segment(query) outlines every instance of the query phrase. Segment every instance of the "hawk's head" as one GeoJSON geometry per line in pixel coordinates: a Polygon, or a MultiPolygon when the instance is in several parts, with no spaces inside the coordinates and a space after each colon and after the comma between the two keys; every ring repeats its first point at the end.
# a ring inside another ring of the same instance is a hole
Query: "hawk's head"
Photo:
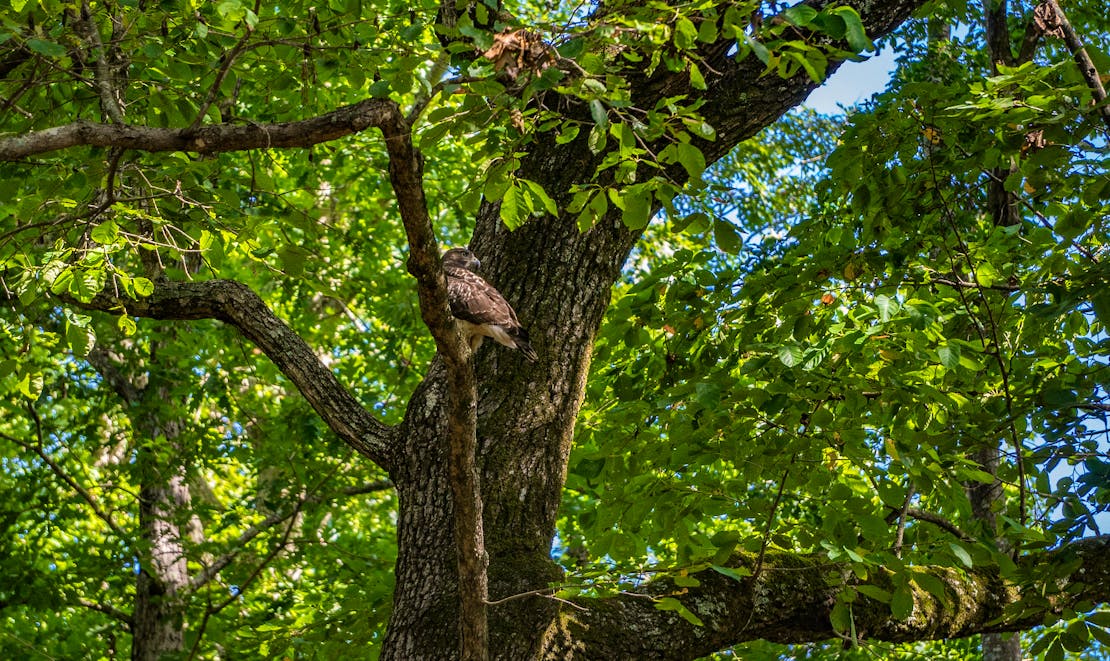
{"type": "Polygon", "coordinates": [[[459,268],[475,272],[481,263],[478,259],[470,250],[463,248],[454,248],[445,252],[443,256],[443,266],[459,268]]]}

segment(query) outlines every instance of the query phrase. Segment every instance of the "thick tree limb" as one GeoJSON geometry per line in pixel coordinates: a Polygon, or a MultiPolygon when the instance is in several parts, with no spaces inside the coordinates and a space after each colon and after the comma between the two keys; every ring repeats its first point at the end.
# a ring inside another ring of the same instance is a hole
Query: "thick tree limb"
{"type": "MultiPolygon", "coordinates": [[[[680,589],[668,580],[653,581],[639,594],[620,594],[611,598],[573,600],[586,610],[567,609],[549,641],[545,659],[693,659],[742,642],[760,639],[789,644],[835,638],[829,615],[841,588],[857,583],[849,569],[817,557],[805,558],[780,552],[767,554],[765,573],[753,589],[750,581],[740,582],[710,570],[696,574],[701,586],[680,589]],[[665,596],[676,598],[705,624],[697,627],[672,612],[656,609],[656,600],[665,596]],[[839,575],[841,579],[830,584],[829,577],[839,575]]],[[[964,574],[948,567],[921,567],[945,585],[945,601],[919,588],[913,588],[914,611],[905,622],[892,617],[889,606],[859,595],[850,611],[859,638],[897,642],[964,637],[980,633],[1024,630],[1043,623],[1045,610],[1056,612],[1081,602],[1106,603],[1110,598],[1110,535],[1081,540],[1058,550],[1026,556],[1018,564],[1025,581],[1023,588],[1000,579],[995,568],[978,567],[964,574]],[[1005,603],[1027,594],[1032,607],[1024,612],[1002,611],[1005,603]],[[1070,576],[1061,576],[1059,568],[1075,559],[1081,564],[1070,576]]],[[[891,591],[888,574],[876,572],[871,583],[891,591]]],[[[748,557],[739,564],[751,569],[755,559],[748,557]]]]}
{"type": "Polygon", "coordinates": [[[70,124],[15,136],[0,138],[0,161],[13,161],[48,152],[82,145],[142,150],[150,152],[179,151],[202,153],[268,148],[306,147],[363,131],[371,126],[380,126],[398,110],[393,102],[381,99],[368,99],[322,115],[301,121],[270,124],[232,125],[225,124],[202,126],[194,129],[155,128],[122,124],[112,125],[79,120],[70,124]]]}
{"type": "Polygon", "coordinates": [[[372,416],[319,360],[306,342],[271,310],[253,290],[238,282],[226,280],[179,282],[161,280],[150,297],[138,299],[118,298],[104,291],[87,304],[70,299],[70,303],[85,308],[156,319],[191,320],[216,319],[232,325],[258,346],[293,383],[318,414],[343,441],[387,470],[392,463],[390,448],[393,438],[392,430],[372,416]]]}

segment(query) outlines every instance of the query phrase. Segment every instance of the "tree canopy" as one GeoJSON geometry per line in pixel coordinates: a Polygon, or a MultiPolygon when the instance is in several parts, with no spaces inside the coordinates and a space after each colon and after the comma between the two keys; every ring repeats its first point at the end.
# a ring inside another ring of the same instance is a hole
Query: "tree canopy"
{"type": "Polygon", "coordinates": [[[547,3],[332,0],[322,2],[0,0],[0,560],[0,658],[696,659],[706,657],[907,658],[1083,658],[1110,644],[1108,375],[1110,166],[1109,20],[1102,2],[855,0],[547,3]],[[469,245],[481,260],[480,273],[510,300],[540,355],[534,364],[490,342],[472,355],[451,320],[439,258],[444,246],[469,245]],[[898,60],[887,90],[843,114],[823,115],[800,105],[829,75],[886,47],[898,60]]]}

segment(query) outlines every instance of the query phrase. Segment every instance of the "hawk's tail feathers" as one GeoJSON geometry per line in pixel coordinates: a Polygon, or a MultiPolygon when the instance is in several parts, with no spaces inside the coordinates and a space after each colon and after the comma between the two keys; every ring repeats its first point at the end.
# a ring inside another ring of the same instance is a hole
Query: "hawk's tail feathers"
{"type": "Polygon", "coordinates": [[[522,353],[529,362],[534,362],[538,359],[538,355],[531,345],[527,331],[523,328],[517,328],[513,335],[513,339],[517,349],[522,353]]]}

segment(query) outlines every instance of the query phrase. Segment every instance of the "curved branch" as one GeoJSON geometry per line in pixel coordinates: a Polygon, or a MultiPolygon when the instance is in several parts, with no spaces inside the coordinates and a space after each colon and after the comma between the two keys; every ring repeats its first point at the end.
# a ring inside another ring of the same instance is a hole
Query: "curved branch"
{"type": "MultiPolygon", "coordinates": [[[[830,617],[839,590],[858,583],[849,568],[817,556],[804,557],[777,552],[768,554],[764,575],[754,590],[749,579],[741,582],[712,571],[698,572],[699,587],[678,588],[668,578],[651,582],[638,594],[622,593],[606,599],[574,599],[584,609],[565,612],[544,656],[558,659],[617,658],[693,659],[742,642],[760,639],[783,643],[800,643],[836,638],[830,617]],[[657,599],[671,596],[705,623],[697,627],[673,612],[656,609],[657,599]],[[830,585],[830,576],[842,577],[830,585]]],[[[1081,540],[1057,550],[1026,556],[1018,562],[1022,586],[1000,579],[996,567],[978,567],[965,573],[942,567],[919,567],[945,585],[944,600],[914,585],[912,614],[904,621],[893,617],[889,606],[859,594],[851,607],[854,627],[860,637],[893,642],[964,637],[979,633],[1020,631],[1042,623],[1046,610],[1057,613],[1082,602],[1099,604],[1110,600],[1110,535],[1081,540]],[[1029,594],[1031,607],[1024,610],[1004,609],[1005,604],[1029,594]],[[1079,566],[1069,574],[1060,569],[1071,562],[1079,566]]],[[[871,584],[892,592],[889,571],[874,572],[871,584]]],[[[739,564],[751,569],[755,560],[747,555],[739,564]]]]}
{"type": "Polygon", "coordinates": [[[387,470],[392,466],[391,450],[394,432],[370,414],[319,360],[307,343],[271,310],[253,290],[239,282],[227,280],[180,282],[163,280],[158,282],[152,295],[146,298],[134,299],[113,296],[106,290],[87,303],[69,299],[68,303],[85,308],[162,320],[187,320],[216,319],[232,325],[258,346],[293,383],[313,408],[336,434],[351,447],[387,470]]]}
{"type": "Polygon", "coordinates": [[[270,124],[230,125],[226,124],[202,126],[195,129],[158,128],[121,124],[103,124],[80,120],[61,126],[10,137],[0,138],[0,161],[15,161],[31,156],[76,146],[114,147],[152,152],[175,151],[206,153],[263,148],[306,147],[363,131],[370,127],[382,125],[399,112],[396,104],[386,99],[368,99],[319,116],[299,121],[270,124]]]}

